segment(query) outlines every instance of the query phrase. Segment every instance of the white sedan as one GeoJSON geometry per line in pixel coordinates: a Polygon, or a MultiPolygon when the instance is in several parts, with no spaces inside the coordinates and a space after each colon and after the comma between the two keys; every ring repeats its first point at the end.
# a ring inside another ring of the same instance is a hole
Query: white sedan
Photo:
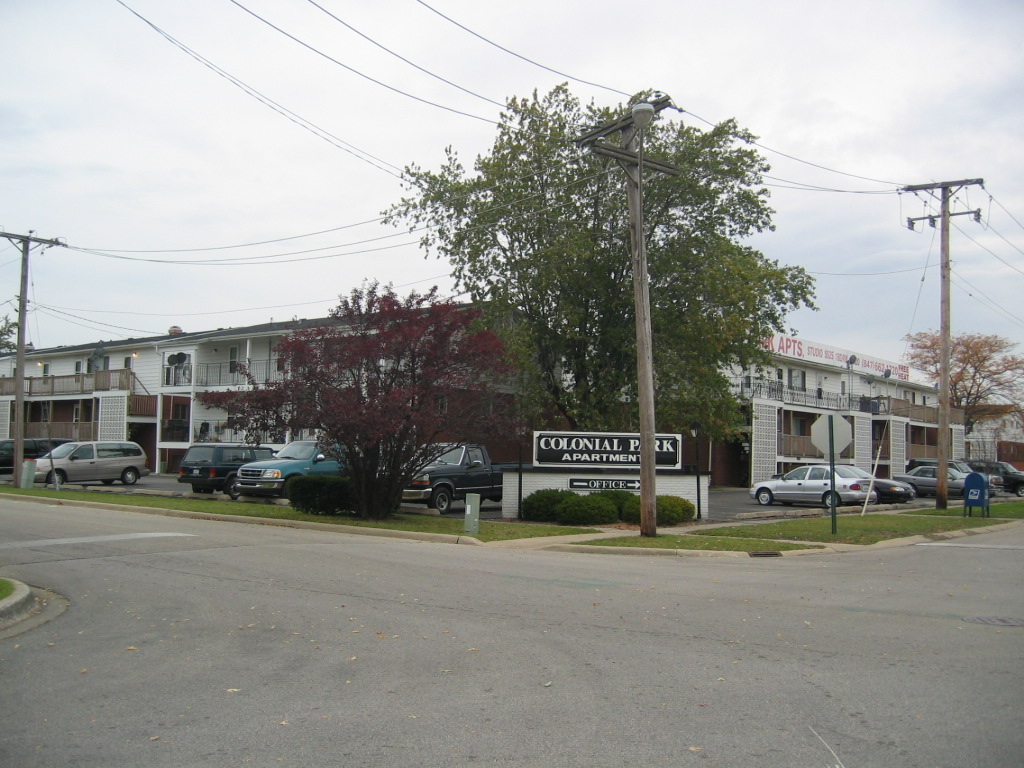
{"type": "MultiPolygon", "coordinates": [[[[795,469],[781,477],[757,482],[750,488],[749,493],[759,504],[767,506],[777,501],[785,504],[800,503],[830,506],[831,485],[828,466],[810,465],[795,469]]],[[[868,480],[848,466],[835,466],[835,478],[836,506],[862,504],[868,497],[868,480]]],[[[872,489],[868,503],[877,503],[877,493],[872,489]]]]}

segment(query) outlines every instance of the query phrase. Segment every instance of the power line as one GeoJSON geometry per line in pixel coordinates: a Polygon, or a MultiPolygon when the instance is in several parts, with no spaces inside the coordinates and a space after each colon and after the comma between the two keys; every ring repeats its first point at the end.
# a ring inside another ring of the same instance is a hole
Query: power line
{"type": "Polygon", "coordinates": [[[498,44],[442,13],[421,0],[416,1],[423,6],[447,21],[488,44],[506,53],[547,71],[576,82],[606,90],[630,98],[632,94],[572,76],[539,63],[498,44]]]}
{"type": "Polygon", "coordinates": [[[505,104],[476,93],[449,80],[409,60],[360,31],[335,15],[313,0],[306,1],[345,27],[377,47],[419,71],[467,94],[487,102],[500,108],[504,108],[505,104]]]}
{"type": "Polygon", "coordinates": [[[494,125],[499,125],[496,121],[440,104],[414,95],[376,79],[338,60],[289,33],[235,0],[227,0],[253,17],[312,52],[352,73],[388,90],[427,105],[494,125]]]}
{"type": "Polygon", "coordinates": [[[378,169],[395,177],[401,179],[401,175],[375,164],[380,163],[399,171],[398,167],[367,152],[323,129],[280,104],[221,68],[178,40],[130,7],[121,0],[114,0],[160,35],[166,40],[177,47],[188,55],[237,87],[248,95],[272,109],[305,130],[378,169]]]}

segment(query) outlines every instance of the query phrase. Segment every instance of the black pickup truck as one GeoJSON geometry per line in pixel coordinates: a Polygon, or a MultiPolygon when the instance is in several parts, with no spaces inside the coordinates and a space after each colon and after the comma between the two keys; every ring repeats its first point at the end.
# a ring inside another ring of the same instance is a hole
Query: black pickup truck
{"type": "Polygon", "coordinates": [[[442,513],[449,511],[452,501],[465,499],[466,493],[478,493],[483,499],[498,501],[502,499],[503,477],[502,468],[492,465],[485,446],[470,444],[453,446],[433,462],[426,466],[403,492],[403,502],[426,504],[442,513]]]}

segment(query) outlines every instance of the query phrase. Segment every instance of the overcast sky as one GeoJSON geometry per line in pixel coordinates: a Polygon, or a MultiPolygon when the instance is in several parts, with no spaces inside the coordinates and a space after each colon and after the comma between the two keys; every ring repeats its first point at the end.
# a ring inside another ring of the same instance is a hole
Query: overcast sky
{"type": "MultiPolygon", "coordinates": [[[[451,294],[448,263],[422,254],[414,237],[375,221],[402,193],[397,170],[410,163],[437,169],[451,144],[467,165],[493,143],[500,102],[565,82],[583,100],[614,107],[647,87],[669,94],[695,126],[734,117],[766,146],[776,230],[752,241],[768,258],[808,269],[816,278],[819,312],[799,311],[788,322],[799,337],[898,362],[910,332],[939,328],[939,236],[926,222],[909,232],[905,218],[937,213],[938,202],[926,194],[897,194],[902,185],[984,178],[954,196],[954,211],[982,209],[981,223],[966,215],[952,219],[953,331],[995,333],[1024,342],[1024,4],[1017,0],[836,2],[643,0],[628,4],[598,0],[428,0],[244,0],[4,0],[0,5],[0,225],[6,232],[61,239],[72,247],[32,251],[28,337],[38,348],[161,334],[174,324],[193,331],[323,315],[365,278],[393,284],[400,293],[437,286],[451,294]]],[[[21,252],[0,239],[0,315],[16,316],[21,252]]]]}

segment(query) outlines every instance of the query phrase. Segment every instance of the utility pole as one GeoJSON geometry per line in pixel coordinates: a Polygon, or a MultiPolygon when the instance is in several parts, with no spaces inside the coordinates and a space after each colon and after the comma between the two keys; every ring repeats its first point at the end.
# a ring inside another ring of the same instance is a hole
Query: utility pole
{"type": "Polygon", "coordinates": [[[630,232],[636,325],[638,397],[640,424],[640,476],[641,536],[656,536],[656,471],[654,386],[652,340],[648,273],[643,218],[643,167],[671,175],[679,175],[679,170],[670,165],[645,159],[643,155],[643,131],[653,120],[656,113],[671,105],[670,97],[662,96],[649,103],[643,102],[633,105],[631,113],[606,126],[593,130],[576,141],[577,145],[616,160],[627,174],[626,192],[631,224],[630,232]],[[597,142],[602,138],[613,133],[622,133],[623,147],[619,148],[597,142]]]}
{"type": "Polygon", "coordinates": [[[20,487],[22,476],[22,466],[24,458],[24,372],[25,338],[29,265],[29,256],[31,244],[66,247],[66,243],[34,237],[34,232],[30,231],[28,235],[17,235],[0,231],[0,235],[14,244],[20,244],[22,251],[22,258],[17,333],[17,342],[15,368],[15,413],[13,439],[13,456],[12,479],[14,487],[20,487]]]}
{"type": "MultiPolygon", "coordinates": [[[[911,192],[940,189],[941,195],[940,224],[940,343],[937,466],[936,509],[946,509],[948,505],[948,468],[950,437],[949,427],[950,417],[950,359],[951,349],[949,219],[953,215],[964,215],[970,213],[980,220],[980,211],[950,214],[950,201],[953,188],[959,189],[965,186],[985,184],[983,179],[967,179],[965,180],[906,186],[901,191],[911,192]]],[[[934,227],[934,217],[908,218],[908,227],[914,230],[914,221],[928,219],[934,227]]]]}

